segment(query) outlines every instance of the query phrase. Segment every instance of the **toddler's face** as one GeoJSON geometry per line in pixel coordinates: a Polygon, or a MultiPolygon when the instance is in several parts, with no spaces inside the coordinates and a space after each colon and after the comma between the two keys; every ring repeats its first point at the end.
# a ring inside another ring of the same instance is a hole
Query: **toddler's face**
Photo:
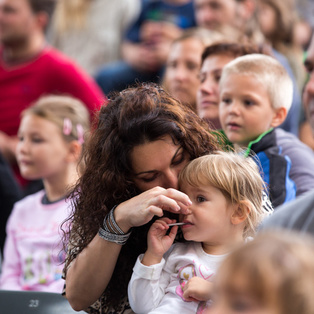
{"type": "Polygon", "coordinates": [[[191,214],[182,216],[179,219],[187,224],[181,227],[185,240],[192,241],[202,242],[204,251],[209,254],[223,254],[227,251],[229,251],[229,245],[235,238],[234,227],[231,222],[231,216],[237,206],[228,201],[221,191],[213,186],[197,187],[192,186],[184,182],[181,187],[181,191],[187,194],[192,202],[192,205],[188,208],[191,210],[191,214]]]}
{"type": "Polygon", "coordinates": [[[251,76],[236,74],[230,74],[224,81],[220,88],[220,93],[219,116],[222,127],[228,138],[232,143],[243,147],[247,147],[249,143],[257,138],[258,136],[267,131],[274,126],[274,120],[277,115],[277,110],[273,109],[267,90],[258,80],[251,76]]]}

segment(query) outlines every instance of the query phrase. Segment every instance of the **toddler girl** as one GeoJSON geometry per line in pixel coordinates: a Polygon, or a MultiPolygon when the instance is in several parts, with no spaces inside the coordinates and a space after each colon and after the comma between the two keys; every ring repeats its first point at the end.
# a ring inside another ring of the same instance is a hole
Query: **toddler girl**
{"type": "Polygon", "coordinates": [[[191,242],[173,244],[179,226],[173,226],[168,234],[170,224],[175,221],[168,218],[163,218],[156,221],[151,227],[148,234],[148,248],[144,255],[139,257],[134,268],[128,290],[131,307],[137,313],[169,313],[174,311],[178,313],[200,313],[209,305],[212,292],[212,283],[216,270],[221,262],[234,246],[244,242],[255,233],[255,229],[266,213],[262,205],[262,193],[264,185],[256,164],[252,159],[247,159],[235,153],[227,152],[217,152],[217,153],[200,157],[190,162],[179,174],[179,182],[180,190],[187,194],[192,202],[190,207],[191,213],[180,217],[184,239],[191,242]]]}
{"type": "Polygon", "coordinates": [[[90,118],[86,108],[79,100],[65,96],[46,96],[38,100],[34,105],[23,112],[18,134],[19,140],[17,147],[17,160],[22,175],[27,179],[43,179],[44,190],[28,196],[16,203],[7,223],[7,233],[4,251],[4,258],[0,283],[1,289],[14,290],[31,290],[55,292],[61,292],[64,282],[61,277],[65,253],[62,249],[60,226],[70,213],[69,206],[65,199],[69,188],[76,182],[79,176],[79,170],[78,166],[82,150],[85,132],[88,131],[90,118]]]}

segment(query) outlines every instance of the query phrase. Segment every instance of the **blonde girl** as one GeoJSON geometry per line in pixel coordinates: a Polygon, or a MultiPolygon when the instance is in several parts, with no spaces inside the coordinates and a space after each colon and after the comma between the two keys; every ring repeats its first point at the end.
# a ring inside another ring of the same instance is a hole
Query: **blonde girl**
{"type": "Polygon", "coordinates": [[[14,290],[31,290],[55,292],[61,293],[64,282],[61,278],[62,266],[65,254],[60,245],[61,241],[60,225],[67,217],[69,213],[68,204],[65,199],[69,188],[74,185],[79,177],[80,170],[78,166],[86,133],[89,129],[90,118],[87,109],[79,100],[65,96],[46,96],[41,98],[31,107],[24,111],[18,133],[17,158],[21,173],[26,179],[42,179],[44,186],[44,190],[28,196],[15,204],[7,224],[7,234],[4,251],[4,261],[2,267],[1,282],[1,289],[14,290]]]}
{"type": "Polygon", "coordinates": [[[134,313],[171,313],[174,307],[177,313],[200,313],[209,305],[212,294],[212,282],[219,264],[236,245],[243,243],[250,237],[254,235],[256,228],[267,213],[262,204],[262,195],[264,184],[254,160],[229,152],[217,152],[213,154],[200,157],[190,162],[179,174],[179,186],[181,191],[188,195],[192,203],[189,207],[190,213],[180,217],[182,233],[185,240],[190,242],[172,244],[178,231],[178,226],[169,227],[176,221],[167,218],[163,218],[156,221],[151,227],[148,234],[148,248],[144,254],[139,256],[134,268],[128,291],[130,303],[134,313]]]}

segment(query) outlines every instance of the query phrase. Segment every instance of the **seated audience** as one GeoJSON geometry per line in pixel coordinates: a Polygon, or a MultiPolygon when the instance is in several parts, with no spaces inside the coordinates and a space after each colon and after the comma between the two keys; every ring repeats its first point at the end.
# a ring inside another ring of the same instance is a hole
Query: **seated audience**
{"type": "Polygon", "coordinates": [[[129,88],[111,97],[107,106],[100,109],[98,127],[92,132],[85,156],[87,162],[85,171],[73,192],[74,202],[70,237],[70,245],[65,266],[65,294],[74,310],[99,311],[106,313],[127,313],[131,311],[127,295],[127,288],[137,256],[147,249],[147,232],[155,215],[160,217],[168,212],[188,214],[190,202],[189,197],[178,190],[178,175],[185,165],[191,160],[221,149],[217,139],[205,123],[191,110],[172,97],[159,86],[145,83],[133,88],[129,88]],[[108,231],[105,237],[99,235],[100,228],[108,231]],[[119,229],[110,227],[115,222],[119,229]]]}
{"type": "Polygon", "coordinates": [[[223,69],[219,87],[220,95],[219,116],[223,131],[235,148],[239,147],[246,149],[246,155],[257,155],[256,161],[260,166],[265,181],[269,189],[270,198],[274,207],[292,200],[296,197],[296,190],[300,189],[299,193],[311,189],[309,185],[314,183],[314,172],[309,174],[309,165],[314,163],[313,153],[310,149],[291,134],[276,127],[283,122],[291,105],[292,95],[292,83],[288,74],[281,64],[272,57],[260,54],[253,54],[239,57],[227,64],[223,69]],[[308,179],[308,186],[304,184],[304,179],[308,179]],[[294,168],[292,177],[291,163],[294,168]]]}
{"type": "Polygon", "coordinates": [[[197,105],[197,112],[200,117],[206,121],[209,125],[215,129],[220,129],[221,127],[219,116],[219,82],[222,70],[225,65],[237,57],[248,54],[259,53],[259,49],[252,45],[224,41],[210,45],[204,49],[201,58],[201,67],[199,75],[200,84],[197,93],[196,103],[197,105]]]}
{"type": "Polygon", "coordinates": [[[193,4],[193,0],[142,0],[142,7],[139,16],[127,31],[126,35],[122,42],[122,60],[114,63],[108,64],[101,68],[96,75],[96,80],[99,85],[106,94],[115,91],[120,91],[137,82],[160,82],[163,74],[163,71],[172,41],[181,35],[182,30],[196,26],[195,21],[193,4]]]}
{"type": "Polygon", "coordinates": [[[16,163],[15,153],[17,141],[17,132],[20,122],[20,115],[23,110],[28,107],[41,96],[47,94],[62,94],[71,95],[81,100],[87,107],[92,115],[104,101],[105,97],[95,82],[69,59],[47,44],[45,37],[45,32],[54,8],[56,0],[21,0],[17,1],[3,0],[0,3],[0,23],[1,27],[0,36],[0,107],[1,111],[0,120],[0,149],[3,155],[10,163],[15,170],[18,180],[25,191],[28,182],[19,175],[16,163]]]}
{"type": "Polygon", "coordinates": [[[196,112],[196,95],[199,85],[199,72],[202,52],[206,46],[217,41],[222,40],[223,36],[221,33],[200,28],[194,28],[186,31],[177,39],[172,43],[165,67],[165,73],[163,79],[163,86],[169,93],[196,112]]]}
{"type": "MultiPolygon", "coordinates": [[[[265,40],[260,30],[256,17],[256,0],[194,0],[196,21],[198,26],[215,30],[219,29],[226,26],[233,27],[242,33],[242,38],[236,37],[237,42],[244,42],[244,40],[255,45],[265,45],[265,40]]],[[[276,50],[272,48],[272,53],[277,60],[284,66],[292,80],[293,84],[293,101],[287,117],[281,127],[285,130],[297,135],[299,130],[299,120],[301,108],[301,99],[294,75],[287,59],[280,53],[276,50]]]]}
{"type": "MultiPolygon", "coordinates": [[[[219,116],[219,82],[222,70],[225,65],[239,56],[262,52],[267,55],[269,52],[265,48],[261,49],[252,45],[235,43],[227,43],[223,42],[209,46],[204,51],[202,55],[202,65],[200,73],[200,87],[197,94],[197,104],[198,114],[210,124],[213,128],[220,129],[221,127],[219,116]]],[[[310,166],[310,169],[303,163],[304,157],[309,164],[314,166],[313,161],[314,156],[312,151],[298,140],[294,135],[284,131],[281,129],[282,123],[276,129],[276,142],[281,149],[283,154],[288,156],[291,160],[291,166],[290,173],[291,179],[296,183],[296,195],[298,196],[314,188],[314,171],[310,166]]]]}

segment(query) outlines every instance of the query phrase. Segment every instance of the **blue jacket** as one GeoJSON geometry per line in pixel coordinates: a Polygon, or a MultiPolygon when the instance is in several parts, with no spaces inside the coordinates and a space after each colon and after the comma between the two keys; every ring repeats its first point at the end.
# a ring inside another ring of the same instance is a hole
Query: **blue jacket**
{"type": "Polygon", "coordinates": [[[270,130],[262,134],[255,140],[249,143],[246,153],[247,156],[251,156],[257,162],[264,180],[269,190],[270,199],[274,207],[288,202],[296,198],[296,186],[290,175],[291,164],[291,160],[289,156],[283,154],[281,146],[278,143],[276,135],[277,130],[271,129],[270,130]]]}

